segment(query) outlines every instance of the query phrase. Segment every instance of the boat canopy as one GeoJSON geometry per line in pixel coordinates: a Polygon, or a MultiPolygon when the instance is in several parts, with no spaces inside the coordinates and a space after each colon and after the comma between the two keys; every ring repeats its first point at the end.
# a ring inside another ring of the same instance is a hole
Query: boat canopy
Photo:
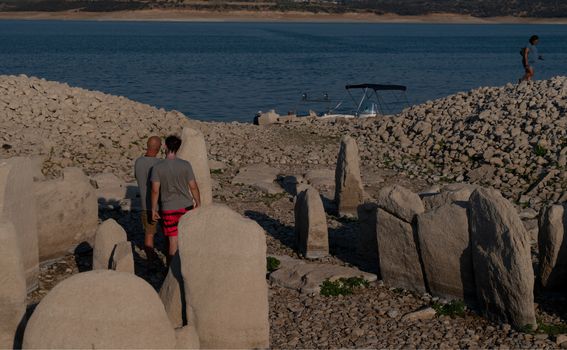
{"type": "Polygon", "coordinates": [[[407,87],[406,86],[398,85],[394,85],[372,84],[357,84],[355,85],[346,85],[345,88],[346,90],[355,89],[371,89],[375,91],[406,91],[407,87]]]}

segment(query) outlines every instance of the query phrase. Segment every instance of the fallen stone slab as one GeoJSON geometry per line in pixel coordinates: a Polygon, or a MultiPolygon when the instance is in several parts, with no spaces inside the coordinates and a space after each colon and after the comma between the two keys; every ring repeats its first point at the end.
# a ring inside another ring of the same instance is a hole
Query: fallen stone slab
{"type": "Polygon", "coordinates": [[[98,202],[102,205],[116,203],[120,202],[122,199],[127,198],[128,191],[128,187],[125,181],[120,178],[112,173],[100,173],[102,174],[97,174],[91,177],[94,182],[96,186],[96,194],[98,202]]]}
{"type": "Polygon", "coordinates": [[[276,181],[280,171],[265,164],[254,164],[239,169],[238,174],[233,178],[232,183],[234,185],[248,185],[261,191],[270,194],[275,194],[282,193],[284,190],[276,181]]]}
{"type": "Polygon", "coordinates": [[[386,284],[392,287],[401,288],[421,292],[426,291],[424,278],[418,250],[414,235],[413,227],[405,221],[400,219],[386,211],[379,208],[377,211],[377,241],[380,271],[382,279],[386,284]]]}
{"type": "Polygon", "coordinates": [[[327,223],[325,212],[321,198],[318,191],[314,188],[310,188],[301,192],[295,200],[294,215],[295,213],[295,231],[297,239],[299,253],[310,259],[317,259],[329,255],[329,244],[327,223]]]}
{"type": "Polygon", "coordinates": [[[539,281],[542,287],[552,290],[556,290],[564,288],[567,284],[567,242],[565,242],[565,233],[567,226],[567,204],[561,205],[553,205],[543,210],[540,220],[540,225],[538,241],[539,255],[539,281]]]}
{"type": "Polygon", "coordinates": [[[417,228],[420,251],[423,263],[425,276],[430,293],[434,296],[442,297],[446,299],[459,299],[472,302],[476,302],[476,290],[472,262],[467,214],[468,202],[463,205],[459,201],[442,205],[417,216],[417,228]]]}
{"type": "Polygon", "coordinates": [[[102,269],[109,269],[111,266],[111,258],[116,245],[122,242],[127,242],[127,235],[124,229],[113,219],[108,219],[98,226],[95,236],[95,240],[93,252],[93,270],[102,269]]]}
{"type": "Polygon", "coordinates": [[[439,193],[428,195],[423,196],[422,199],[426,210],[432,209],[448,204],[455,202],[468,202],[473,191],[479,187],[477,186],[466,184],[452,184],[443,187],[439,193]]]}
{"type": "Polygon", "coordinates": [[[151,285],[133,274],[108,270],[100,270],[80,273],[72,276],[56,285],[43,299],[34,311],[26,327],[23,344],[23,349],[85,349],[89,348],[102,349],[125,349],[174,348],[176,344],[175,332],[169,321],[159,297],[151,285]]]}
{"type": "Polygon", "coordinates": [[[335,186],[335,170],[329,169],[313,169],[304,174],[304,177],[309,183],[311,185],[320,191],[327,188],[331,188],[335,186]]]}
{"type": "Polygon", "coordinates": [[[208,205],[212,203],[212,184],[208,158],[206,144],[203,134],[199,130],[186,127],[183,129],[181,137],[182,143],[177,155],[181,159],[188,161],[192,166],[196,181],[199,187],[201,202],[202,205],[208,205]]]}
{"type": "Polygon", "coordinates": [[[43,261],[59,257],[67,253],[83,242],[93,244],[94,236],[98,226],[98,209],[96,193],[87,176],[79,168],[65,168],[63,172],[63,178],[53,180],[37,182],[34,183],[34,191],[38,221],[39,259],[43,261]]]}
{"type": "Polygon", "coordinates": [[[430,320],[434,318],[436,314],[436,312],[433,308],[429,307],[426,307],[403,315],[401,319],[402,321],[411,322],[426,320],[430,320]]]}
{"type": "Polygon", "coordinates": [[[400,219],[401,219],[408,223],[412,223],[416,215],[424,212],[425,208],[418,194],[412,192],[404,187],[397,185],[383,188],[379,193],[376,202],[379,207],[400,219]]]}
{"type": "Polygon", "coordinates": [[[519,329],[528,325],[536,327],[533,290],[534,284],[534,275],[532,265],[528,233],[525,229],[513,205],[503,197],[497,190],[481,188],[474,191],[470,199],[470,212],[469,221],[473,262],[473,267],[477,292],[477,299],[481,312],[488,318],[494,321],[510,324],[519,329]]]}
{"type": "Polygon", "coordinates": [[[24,318],[26,311],[26,282],[23,262],[21,258],[21,254],[18,245],[17,233],[14,227],[11,223],[4,221],[0,221],[0,268],[1,274],[0,281],[3,285],[0,289],[0,349],[12,349],[16,343],[16,333],[20,324],[24,318]]]}
{"type": "Polygon", "coordinates": [[[358,147],[355,140],[349,136],[343,136],[341,140],[335,173],[335,200],[337,207],[339,216],[356,216],[358,206],[363,203],[364,197],[364,193],[360,171],[358,147]]]}
{"type": "Polygon", "coordinates": [[[182,217],[179,226],[179,251],[186,303],[193,311],[195,318],[195,325],[202,348],[265,348],[269,347],[268,290],[266,282],[266,239],[264,230],[255,222],[240,215],[224,205],[213,204],[209,206],[197,208],[182,217]]]}
{"type": "Polygon", "coordinates": [[[334,281],[343,278],[360,277],[370,282],[377,281],[377,275],[364,272],[354,268],[329,264],[310,263],[284,256],[275,256],[280,262],[279,269],[271,273],[269,278],[271,282],[281,287],[292,289],[307,294],[319,293],[321,284],[326,280],[334,281]]]}
{"type": "Polygon", "coordinates": [[[0,220],[11,223],[15,229],[22,261],[24,265],[26,280],[27,291],[30,292],[36,289],[38,285],[39,263],[38,233],[37,226],[37,216],[32,175],[33,171],[32,163],[30,159],[25,157],[15,157],[8,159],[0,159],[0,220]]]}

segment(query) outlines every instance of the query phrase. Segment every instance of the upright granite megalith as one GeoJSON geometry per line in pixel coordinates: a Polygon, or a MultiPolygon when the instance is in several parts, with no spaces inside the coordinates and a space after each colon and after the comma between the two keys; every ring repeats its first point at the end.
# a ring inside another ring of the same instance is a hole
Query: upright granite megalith
{"type": "Polygon", "coordinates": [[[63,172],[63,179],[34,182],[34,190],[38,220],[39,257],[41,261],[55,258],[73,249],[78,245],[84,242],[92,243],[98,224],[98,205],[95,190],[87,176],[79,168],[65,168],[63,172]]]}
{"type": "Polygon", "coordinates": [[[203,134],[198,130],[186,127],[183,129],[181,137],[182,143],[177,155],[180,158],[190,162],[200,191],[201,203],[203,205],[208,205],[212,203],[212,185],[209,165],[206,144],[203,134]]]}
{"type": "Polygon", "coordinates": [[[15,228],[11,223],[4,221],[0,221],[0,324],[0,349],[12,349],[15,345],[16,333],[19,325],[23,320],[26,310],[26,283],[23,263],[18,245],[17,234],[15,228]]]}
{"type": "Polygon", "coordinates": [[[16,157],[8,159],[0,159],[0,220],[11,222],[15,228],[26,277],[26,284],[28,292],[36,289],[38,285],[39,263],[37,222],[37,216],[33,186],[33,165],[31,159],[24,157],[16,157]]]}
{"type": "Polygon", "coordinates": [[[326,217],[321,197],[316,189],[311,187],[299,193],[296,199],[294,210],[295,218],[295,230],[297,239],[298,249],[301,254],[307,258],[314,259],[326,257],[329,253],[328,231],[326,217]]]}
{"type": "Polygon", "coordinates": [[[176,344],[175,332],[169,321],[159,297],[150,284],[133,274],[108,270],[100,270],[79,273],[59,283],[47,294],[34,311],[26,327],[23,344],[23,349],[168,349],[173,349],[176,344]]]}
{"type": "Polygon", "coordinates": [[[111,268],[111,258],[117,244],[127,241],[127,235],[123,228],[113,219],[108,219],[101,224],[100,224],[96,232],[93,253],[93,270],[102,269],[107,269],[111,268]]]}
{"type": "Polygon", "coordinates": [[[344,216],[356,216],[358,207],[363,201],[363,186],[360,172],[358,147],[355,140],[349,136],[343,136],[341,139],[335,174],[335,200],[339,215],[344,216]]]}
{"type": "Polygon", "coordinates": [[[539,251],[539,281],[542,287],[553,290],[567,287],[567,240],[564,233],[567,229],[567,203],[562,205],[552,205],[544,210],[540,218],[538,243],[539,251]]]}
{"type": "Polygon", "coordinates": [[[488,318],[495,321],[511,324],[517,328],[536,325],[533,288],[535,283],[530,251],[529,236],[512,204],[501,195],[497,190],[481,188],[474,191],[470,198],[470,212],[469,221],[474,272],[477,292],[477,300],[481,311],[488,318]]]}
{"type": "Polygon", "coordinates": [[[224,205],[214,204],[199,208],[184,215],[179,223],[179,250],[186,303],[194,311],[195,323],[202,348],[267,348],[269,343],[268,303],[266,277],[266,243],[264,231],[257,223],[240,215],[224,205]]]}

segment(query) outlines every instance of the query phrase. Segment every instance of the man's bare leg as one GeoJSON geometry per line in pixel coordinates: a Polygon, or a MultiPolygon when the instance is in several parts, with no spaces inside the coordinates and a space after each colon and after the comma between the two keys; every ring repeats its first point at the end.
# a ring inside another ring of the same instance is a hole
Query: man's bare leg
{"type": "Polygon", "coordinates": [[[157,254],[155,253],[154,246],[154,238],[155,234],[146,232],[145,234],[144,241],[144,249],[148,261],[153,261],[157,258],[157,254]]]}
{"type": "Polygon", "coordinates": [[[168,239],[169,243],[168,246],[168,250],[167,265],[169,266],[173,258],[177,251],[178,247],[178,237],[176,236],[169,236],[168,239]]]}
{"type": "Polygon", "coordinates": [[[530,67],[525,69],[525,74],[522,79],[524,81],[530,81],[534,74],[534,72],[533,68],[530,67]]]}

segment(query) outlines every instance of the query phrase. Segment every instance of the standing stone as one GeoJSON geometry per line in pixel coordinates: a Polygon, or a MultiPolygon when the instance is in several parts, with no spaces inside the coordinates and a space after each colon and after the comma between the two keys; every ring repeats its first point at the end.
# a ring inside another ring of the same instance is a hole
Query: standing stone
{"type": "Polygon", "coordinates": [[[294,210],[295,214],[295,229],[299,252],[307,258],[312,259],[322,258],[329,254],[328,230],[327,226],[326,217],[321,197],[316,189],[311,187],[301,192],[297,197],[294,210]]]}
{"type": "Polygon", "coordinates": [[[474,302],[476,297],[469,236],[467,206],[459,203],[448,203],[417,216],[417,225],[420,250],[423,262],[426,281],[432,295],[450,299],[459,299],[474,302]]]}
{"type": "Polygon", "coordinates": [[[358,148],[355,140],[349,136],[342,136],[335,174],[335,200],[339,215],[356,216],[358,207],[363,201],[363,188],[359,164],[359,157],[358,148]]]}
{"type": "Polygon", "coordinates": [[[93,252],[93,270],[100,269],[107,269],[111,267],[110,260],[115,247],[118,243],[127,241],[127,235],[123,228],[113,219],[109,219],[100,224],[96,232],[94,249],[93,252]]]}
{"type": "Polygon", "coordinates": [[[110,269],[121,272],[135,273],[134,264],[134,260],[132,247],[132,243],[128,241],[123,241],[116,244],[111,255],[110,262],[110,269]]]}
{"type": "Polygon", "coordinates": [[[39,257],[41,261],[58,257],[70,251],[83,242],[92,243],[98,224],[98,208],[95,190],[90,183],[89,179],[79,168],[66,168],[63,172],[63,179],[35,182],[34,187],[38,220],[39,257]]]}
{"type": "Polygon", "coordinates": [[[155,290],[146,282],[133,274],[108,270],[79,273],[59,283],[47,294],[34,311],[27,325],[24,336],[23,349],[41,348],[46,349],[131,349],[174,348],[176,344],[175,332],[168,319],[163,306],[155,290]]]}
{"type": "Polygon", "coordinates": [[[501,196],[497,190],[480,188],[474,191],[470,199],[470,212],[469,221],[474,272],[477,291],[477,299],[480,308],[487,318],[499,322],[511,324],[517,328],[521,328],[527,325],[536,326],[533,291],[534,281],[529,242],[529,236],[512,204],[501,196]]]}
{"type": "Polygon", "coordinates": [[[409,223],[412,223],[416,215],[423,213],[426,210],[419,195],[399,185],[389,187],[384,188],[378,193],[377,203],[380,208],[409,223]]]}
{"type": "Polygon", "coordinates": [[[182,143],[177,155],[178,157],[187,161],[191,164],[200,191],[201,203],[203,205],[208,205],[212,203],[212,185],[205,140],[203,134],[198,130],[185,127],[182,132],[182,143]]]}
{"type": "Polygon", "coordinates": [[[199,336],[196,329],[193,325],[188,325],[183,327],[175,329],[176,341],[176,349],[200,349],[200,345],[199,336]]]}
{"type": "Polygon", "coordinates": [[[164,305],[167,314],[174,328],[182,327],[188,323],[186,311],[186,306],[184,289],[179,254],[176,254],[172,260],[166,277],[160,289],[159,294],[161,300],[164,305]]]}
{"type": "Polygon", "coordinates": [[[202,348],[268,348],[269,342],[268,302],[266,278],[266,243],[264,230],[255,222],[242,216],[223,205],[215,204],[199,208],[183,216],[179,225],[179,251],[187,305],[192,308],[195,316],[195,324],[202,348]]]}
{"type": "Polygon", "coordinates": [[[38,285],[39,263],[37,222],[37,217],[32,177],[33,167],[31,159],[23,157],[12,158],[0,160],[0,220],[11,222],[16,230],[16,236],[18,240],[18,245],[23,263],[26,279],[26,287],[28,292],[35,290],[38,285]]]}
{"type": "Polygon", "coordinates": [[[15,342],[16,332],[20,323],[24,317],[26,310],[26,283],[23,263],[18,245],[17,233],[13,225],[7,222],[0,222],[0,284],[2,287],[0,289],[0,349],[13,349],[15,342]]]}
{"type": "Polygon", "coordinates": [[[567,204],[562,205],[553,205],[545,209],[540,219],[540,225],[538,242],[539,246],[539,279],[542,286],[547,289],[559,289],[567,285],[567,240],[565,240],[565,231],[567,227],[567,204]]]}
{"type": "Polygon", "coordinates": [[[377,232],[377,205],[373,203],[366,203],[358,207],[358,216],[360,227],[357,237],[357,252],[365,261],[372,270],[378,269],[378,259],[377,232]]]}
{"type": "Polygon", "coordinates": [[[380,271],[383,281],[391,287],[397,287],[422,292],[426,291],[423,273],[417,248],[412,225],[398,218],[382,209],[377,209],[377,237],[378,253],[380,265],[380,271]]]}

